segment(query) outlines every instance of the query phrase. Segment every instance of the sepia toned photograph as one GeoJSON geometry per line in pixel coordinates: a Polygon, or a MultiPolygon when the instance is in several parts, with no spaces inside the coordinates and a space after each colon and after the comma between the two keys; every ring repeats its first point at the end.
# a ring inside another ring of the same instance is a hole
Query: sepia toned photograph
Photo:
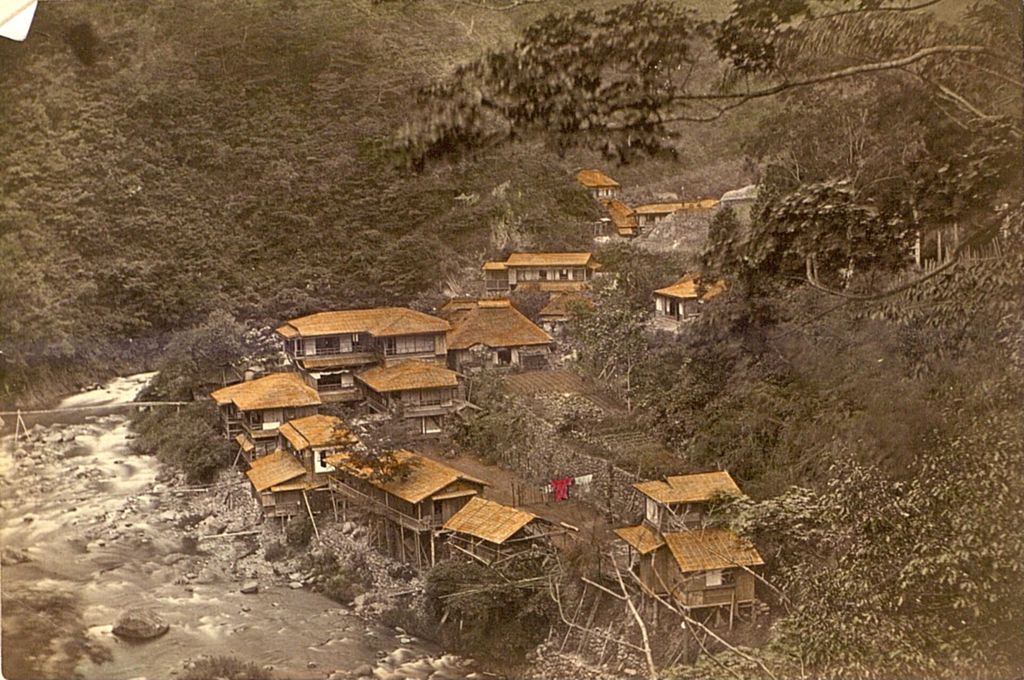
{"type": "Polygon", "coordinates": [[[1014,680],[1024,677],[1024,4],[1019,0],[0,0],[0,678],[18,680],[1014,680]]]}

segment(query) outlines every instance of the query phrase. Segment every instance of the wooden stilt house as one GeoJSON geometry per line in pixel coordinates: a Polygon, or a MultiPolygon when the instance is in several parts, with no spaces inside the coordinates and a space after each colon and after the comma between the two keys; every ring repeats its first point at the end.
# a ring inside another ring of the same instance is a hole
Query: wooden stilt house
{"type": "Polygon", "coordinates": [[[714,607],[728,607],[730,624],[740,607],[752,607],[755,599],[755,568],[764,562],[754,546],[728,529],[705,527],[707,502],[719,494],[741,494],[740,488],[726,471],[687,475],[679,475],[633,484],[645,498],[645,514],[639,525],[615,529],[615,533],[626,545],[627,568],[636,575],[647,594],[671,599],[687,610],[714,607]]]}
{"type": "Polygon", "coordinates": [[[418,566],[433,565],[438,557],[438,532],[446,521],[483,490],[486,483],[439,462],[409,451],[401,450],[392,453],[384,463],[371,466],[364,457],[342,454],[327,457],[327,463],[336,469],[329,473],[329,487],[333,496],[341,499],[343,514],[351,505],[365,509],[377,517],[377,541],[379,546],[396,559],[418,566]]]}
{"type": "MultiPolygon", "coordinates": [[[[294,490],[307,494],[303,502],[308,502],[312,512],[318,512],[329,508],[328,474],[335,469],[326,460],[328,456],[359,449],[363,446],[357,436],[351,432],[339,417],[319,414],[289,421],[279,428],[278,448],[289,454],[302,465],[304,472],[303,476],[292,480],[284,486],[295,486],[294,490]]],[[[286,488],[285,492],[292,492],[292,488],[286,488]]]]}
{"type": "Polygon", "coordinates": [[[282,450],[278,450],[253,460],[251,468],[246,472],[265,515],[269,517],[288,517],[307,512],[304,506],[305,474],[306,470],[294,456],[282,450]]]}

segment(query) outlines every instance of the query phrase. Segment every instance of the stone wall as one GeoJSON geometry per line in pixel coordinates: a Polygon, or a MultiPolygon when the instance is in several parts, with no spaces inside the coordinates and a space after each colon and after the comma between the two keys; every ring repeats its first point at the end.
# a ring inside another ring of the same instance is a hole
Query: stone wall
{"type": "Polygon", "coordinates": [[[631,521],[638,518],[642,511],[641,501],[631,485],[639,479],[636,473],[621,469],[595,453],[588,453],[558,432],[555,425],[535,415],[534,445],[522,450],[504,450],[499,458],[501,465],[514,470],[533,485],[521,498],[526,503],[552,499],[550,492],[544,496],[542,489],[553,479],[594,475],[586,492],[578,485],[570,488],[570,496],[580,498],[617,521],[631,521]]]}

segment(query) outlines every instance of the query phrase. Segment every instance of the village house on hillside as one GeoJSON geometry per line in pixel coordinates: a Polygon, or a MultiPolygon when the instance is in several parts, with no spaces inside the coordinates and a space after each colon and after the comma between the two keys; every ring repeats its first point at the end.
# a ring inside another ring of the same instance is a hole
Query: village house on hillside
{"type": "Polygon", "coordinates": [[[328,483],[328,473],[335,469],[326,462],[327,456],[361,447],[359,439],[347,428],[342,420],[334,416],[317,414],[292,420],[282,425],[278,431],[277,450],[266,456],[253,460],[247,473],[266,517],[288,517],[302,514],[318,512],[325,509],[328,483]]]}
{"type": "Polygon", "coordinates": [[[672,599],[685,609],[710,608],[728,608],[730,626],[740,607],[754,608],[756,578],[751,569],[764,563],[761,556],[749,542],[729,530],[704,527],[707,502],[721,494],[738,495],[742,493],[727,471],[669,476],[664,479],[637,483],[633,485],[645,498],[644,518],[639,525],[615,529],[615,533],[627,546],[627,567],[635,574],[647,593],[672,599]]]}
{"type": "Polygon", "coordinates": [[[380,525],[377,535],[378,545],[396,559],[419,566],[434,565],[438,557],[438,530],[474,497],[481,493],[487,484],[446,465],[410,451],[401,450],[392,453],[391,469],[373,470],[348,453],[327,457],[327,463],[335,467],[329,478],[330,491],[341,496],[346,509],[350,505],[361,507],[378,517],[380,525]]]}
{"type": "Polygon", "coordinates": [[[363,447],[360,440],[346,425],[342,419],[332,415],[318,414],[289,421],[279,428],[278,441],[278,448],[290,454],[303,465],[306,478],[312,482],[326,482],[328,473],[334,470],[326,461],[327,456],[363,447]]]}
{"type": "Polygon", "coordinates": [[[415,433],[424,435],[440,433],[446,416],[455,412],[460,405],[458,376],[455,372],[436,363],[417,360],[407,360],[398,364],[377,366],[355,376],[364,391],[367,405],[373,411],[390,414],[394,418],[407,421],[415,433]]]}
{"type": "Polygon", "coordinates": [[[390,307],[383,308],[320,312],[288,321],[275,330],[283,340],[285,351],[291,363],[305,380],[319,392],[325,401],[360,401],[364,395],[355,379],[356,372],[374,366],[389,366],[406,359],[432,360],[443,363],[448,355],[444,338],[450,326],[446,321],[411,309],[390,307]]]}
{"type": "Polygon", "coordinates": [[[567,324],[571,317],[573,308],[581,306],[592,307],[592,301],[583,293],[566,292],[568,293],[553,293],[546,304],[538,313],[542,329],[551,334],[558,334],[564,331],[567,324]]]}
{"type": "Polygon", "coordinates": [[[721,279],[703,286],[699,277],[688,274],[672,285],[654,291],[654,310],[653,327],[657,330],[662,330],[677,333],[685,323],[693,320],[699,316],[705,303],[725,291],[726,283],[721,279]]]}
{"type": "Polygon", "coordinates": [[[576,291],[586,288],[600,266],[589,252],[567,252],[557,253],[540,252],[536,253],[512,253],[504,262],[487,262],[482,267],[485,273],[485,284],[487,293],[491,295],[505,295],[519,287],[551,292],[576,291]]]}
{"type": "Polygon", "coordinates": [[[282,423],[292,419],[315,414],[321,403],[319,394],[297,375],[293,373],[275,373],[259,378],[243,382],[216,390],[210,395],[219,408],[226,435],[237,442],[247,459],[274,450],[277,442],[278,429],[282,423]]]}
{"type": "Polygon", "coordinates": [[[619,183],[599,170],[593,169],[582,169],[576,175],[577,181],[588,190],[595,199],[600,199],[611,198],[617,195],[620,187],[619,183]]]}
{"type": "Polygon", "coordinates": [[[656,531],[666,531],[687,528],[699,527],[703,521],[705,504],[718,494],[742,495],[741,490],[727,471],[714,471],[712,472],[669,476],[662,480],[654,480],[635,483],[634,488],[645,497],[644,523],[656,531]]]}
{"type": "Polygon", "coordinates": [[[449,367],[460,372],[476,371],[486,367],[515,367],[527,369],[541,369],[547,367],[552,345],[552,338],[520,312],[506,299],[485,299],[481,300],[451,300],[441,308],[440,313],[450,321],[452,328],[447,337],[449,367]]]}
{"type": "Polygon", "coordinates": [[[631,238],[637,236],[639,232],[639,223],[636,213],[624,203],[618,200],[603,200],[602,203],[609,215],[609,218],[617,233],[620,237],[631,238]]]}
{"type": "Polygon", "coordinates": [[[633,210],[636,216],[640,228],[652,227],[670,218],[679,212],[688,211],[708,211],[719,205],[719,201],[715,199],[702,199],[697,201],[677,202],[667,202],[638,205],[633,210]]]}
{"type": "Polygon", "coordinates": [[[489,566],[516,556],[521,556],[544,548],[552,532],[550,523],[529,512],[501,504],[475,495],[466,505],[446,521],[443,528],[450,533],[446,543],[450,557],[466,556],[489,566]]]}
{"type": "Polygon", "coordinates": [[[640,227],[650,227],[668,218],[683,207],[684,204],[680,202],[670,202],[666,203],[657,203],[638,205],[633,209],[640,227]]]}
{"type": "Polygon", "coordinates": [[[732,209],[741,223],[749,222],[751,208],[758,198],[759,192],[757,185],[748,185],[738,189],[725,192],[720,199],[720,207],[732,209]]]}
{"type": "Polygon", "coordinates": [[[685,609],[722,608],[728,610],[730,625],[740,607],[752,610],[755,602],[756,577],[751,569],[764,563],[755,547],[728,529],[702,529],[656,534],[645,527],[616,530],[616,534],[629,545],[631,568],[648,594],[673,600],[685,609]]]}
{"type": "Polygon", "coordinates": [[[288,518],[305,512],[304,499],[308,500],[308,492],[316,487],[305,478],[306,471],[301,462],[292,455],[282,450],[275,450],[267,455],[254,459],[246,473],[266,517],[288,518]]]}

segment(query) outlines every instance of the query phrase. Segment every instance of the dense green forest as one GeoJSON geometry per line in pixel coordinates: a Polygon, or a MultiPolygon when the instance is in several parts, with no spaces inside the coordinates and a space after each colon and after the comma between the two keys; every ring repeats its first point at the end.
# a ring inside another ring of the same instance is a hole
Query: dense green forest
{"type": "Polygon", "coordinates": [[[576,14],[541,0],[302,2],[258,3],[50,3],[42,7],[28,43],[0,45],[3,181],[0,336],[5,396],[25,395],[28,381],[124,360],[149,361],[169,344],[192,361],[210,344],[225,356],[245,350],[224,336],[316,308],[394,303],[426,307],[475,276],[481,259],[513,246],[576,247],[589,244],[598,208],[570,179],[573,168],[602,159],[625,182],[662,188],[669,177],[713,195],[754,171],[761,192],[748,220],[725,209],[715,217],[704,253],[688,255],[707,277],[725,277],[729,288],[681,338],[651,338],[643,332],[651,291],[677,276],[661,259],[624,244],[601,251],[608,275],[573,321],[581,367],[619,392],[639,420],[677,452],[681,469],[728,468],[752,498],[721,508],[720,519],[754,538],[766,559],[764,596],[779,613],[767,647],[719,654],[674,672],[681,677],[1019,677],[1024,670],[1024,538],[1024,199],[1022,193],[1021,9],[1013,0],[888,2],[869,0],[738,0],[685,11],[686,2],[593,3],[576,14]]]}

